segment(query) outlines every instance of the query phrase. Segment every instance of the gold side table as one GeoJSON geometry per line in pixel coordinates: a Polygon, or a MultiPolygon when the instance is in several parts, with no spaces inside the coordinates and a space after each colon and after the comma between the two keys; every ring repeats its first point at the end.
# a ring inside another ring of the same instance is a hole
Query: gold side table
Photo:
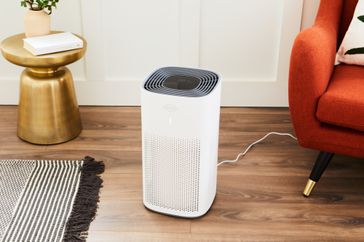
{"type": "Polygon", "coordinates": [[[81,121],[71,72],[65,66],[78,60],[85,55],[87,43],[82,37],[84,44],[84,48],[75,50],[40,56],[35,56],[23,48],[24,33],[7,38],[1,43],[1,50],[4,57],[11,63],[21,66],[26,67],[21,76],[20,87],[20,97],[18,115],[18,126],[17,135],[22,139],[28,142],[36,144],[55,144],[68,141],[78,136],[82,129],[81,121]]]}

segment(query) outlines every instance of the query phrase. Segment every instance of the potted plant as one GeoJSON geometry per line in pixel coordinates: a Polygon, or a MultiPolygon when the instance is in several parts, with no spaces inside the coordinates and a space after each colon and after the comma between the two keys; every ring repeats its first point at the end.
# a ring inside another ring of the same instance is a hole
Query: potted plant
{"type": "Polygon", "coordinates": [[[39,36],[50,34],[51,22],[50,16],[54,8],[56,8],[59,0],[21,0],[21,6],[29,9],[26,14],[24,18],[24,29],[26,37],[30,37],[39,36]]]}

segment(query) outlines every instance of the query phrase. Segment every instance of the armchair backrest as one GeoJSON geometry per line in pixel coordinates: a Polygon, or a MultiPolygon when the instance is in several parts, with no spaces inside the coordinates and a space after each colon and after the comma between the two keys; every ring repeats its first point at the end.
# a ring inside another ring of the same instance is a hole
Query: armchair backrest
{"type": "Polygon", "coordinates": [[[344,36],[348,28],[353,17],[353,16],[358,0],[344,0],[343,2],[343,6],[342,13],[340,30],[339,34],[338,43],[339,45],[341,43],[344,36]]]}

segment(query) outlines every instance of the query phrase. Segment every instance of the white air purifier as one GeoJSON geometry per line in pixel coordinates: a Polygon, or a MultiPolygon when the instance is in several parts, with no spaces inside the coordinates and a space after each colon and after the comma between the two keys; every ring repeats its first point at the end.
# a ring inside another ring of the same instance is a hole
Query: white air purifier
{"type": "Polygon", "coordinates": [[[218,148],[220,108],[221,82],[218,75],[209,71],[195,69],[172,67],[166,67],[158,70],[148,77],[143,84],[141,92],[142,102],[142,142],[143,164],[143,200],[145,207],[153,211],[168,215],[190,218],[200,217],[207,213],[213,203],[216,193],[218,148]]]}

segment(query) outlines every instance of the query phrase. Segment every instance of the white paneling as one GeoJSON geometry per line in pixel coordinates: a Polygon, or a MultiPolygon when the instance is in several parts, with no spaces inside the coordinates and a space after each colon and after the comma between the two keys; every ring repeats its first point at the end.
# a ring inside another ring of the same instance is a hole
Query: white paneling
{"type": "Polygon", "coordinates": [[[84,61],[85,59],[86,74],[88,82],[92,82],[105,80],[105,71],[106,61],[104,51],[105,42],[103,28],[105,22],[103,18],[103,1],[97,0],[81,0],[81,8],[83,36],[88,40],[88,46],[84,61]]]}
{"type": "Polygon", "coordinates": [[[313,25],[315,18],[316,17],[320,2],[320,0],[305,0],[304,3],[303,13],[302,20],[302,29],[310,27],[313,25]]]}
{"type": "MultiPolygon", "coordinates": [[[[81,5],[80,0],[73,0],[71,1],[62,1],[58,4],[58,8],[53,12],[52,17],[52,30],[66,30],[83,36],[82,22],[81,13],[81,5]]],[[[84,59],[68,66],[71,70],[75,80],[85,80],[85,66],[84,59]]]]}
{"type": "Polygon", "coordinates": [[[201,28],[201,35],[200,64],[202,67],[218,71],[227,80],[236,79],[240,81],[272,81],[276,80],[281,32],[282,19],[284,4],[284,0],[260,0],[252,1],[230,0],[225,1],[217,0],[202,0],[201,28]]]}
{"type": "MultiPolygon", "coordinates": [[[[82,27],[80,1],[78,0],[74,0],[70,1],[61,1],[58,8],[52,15],[52,30],[67,30],[82,35],[82,27]]],[[[7,62],[7,61],[0,57],[0,104],[17,104],[18,100],[18,86],[20,74],[24,68],[16,66],[7,62]]],[[[2,11],[0,18],[0,39],[2,40],[9,36],[23,32],[23,20],[26,9],[21,7],[19,1],[4,1],[1,6],[3,10],[6,9],[6,11],[2,11]]],[[[85,80],[85,74],[84,61],[82,60],[69,66],[68,67],[72,70],[75,80],[85,80]]]]}
{"type": "Polygon", "coordinates": [[[201,6],[201,1],[197,0],[180,0],[179,19],[179,62],[178,64],[182,66],[198,67],[200,63],[200,28],[201,6]]]}
{"type": "MultiPolygon", "coordinates": [[[[23,31],[23,18],[25,11],[25,9],[19,7],[19,2],[15,1],[3,1],[1,5],[2,10],[0,17],[0,39],[2,40],[11,35],[15,33],[19,33],[23,31]]],[[[1,82],[10,81],[17,81],[21,72],[21,69],[16,67],[8,62],[2,58],[0,58],[0,86],[1,82]]],[[[4,92],[4,95],[8,96],[12,94],[4,92]]]]}
{"type": "Polygon", "coordinates": [[[302,0],[278,0],[274,1],[266,0],[249,1],[245,0],[241,1],[235,0],[222,1],[216,0],[202,0],[205,5],[202,10],[202,25],[206,29],[201,31],[201,65],[213,69],[219,70],[223,79],[223,86],[222,103],[226,106],[288,106],[288,77],[290,53],[293,41],[300,29],[302,8],[302,0]],[[216,17],[219,13],[223,16],[216,17]],[[224,8],[222,3],[227,4],[224,8]]]}
{"type": "MultiPolygon", "coordinates": [[[[105,1],[93,0],[62,1],[53,18],[54,28],[83,34],[88,42],[88,49],[85,60],[71,66],[75,77],[77,93],[80,104],[97,105],[139,105],[140,86],[145,77],[156,68],[163,66],[178,66],[199,67],[213,70],[221,74],[223,81],[223,104],[231,106],[287,106],[287,88],[289,57],[292,43],[300,28],[301,22],[303,0],[158,0],[111,0],[105,1]]],[[[0,103],[16,103],[17,81],[20,69],[0,60],[0,80],[12,80],[5,83],[0,90],[0,103]]],[[[10,27],[3,22],[16,15],[18,20],[22,18],[24,11],[11,1],[2,3],[14,13],[0,16],[0,22],[4,28],[1,37],[22,31],[22,23],[11,21],[18,23],[10,27]]]]}
{"type": "Polygon", "coordinates": [[[107,56],[106,63],[106,80],[112,80],[116,81],[125,80],[139,80],[147,75],[152,70],[162,66],[178,64],[179,39],[179,1],[175,0],[155,0],[151,1],[141,0],[127,1],[113,0],[103,1],[104,25],[105,55],[107,56]],[[114,6],[110,9],[106,6],[114,6]]]}

